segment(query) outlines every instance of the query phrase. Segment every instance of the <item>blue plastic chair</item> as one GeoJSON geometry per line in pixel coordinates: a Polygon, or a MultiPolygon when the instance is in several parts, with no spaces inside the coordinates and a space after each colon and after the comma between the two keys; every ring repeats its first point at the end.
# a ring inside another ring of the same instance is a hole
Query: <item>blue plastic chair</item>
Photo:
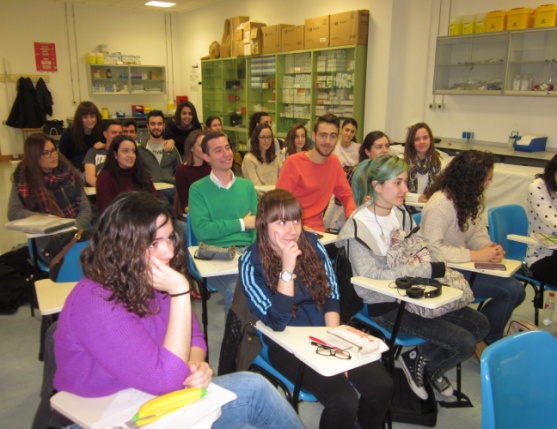
{"type": "MultiPolygon", "coordinates": [[[[514,234],[528,236],[529,234],[528,218],[525,210],[522,206],[514,204],[491,208],[488,211],[489,234],[492,241],[501,245],[506,252],[506,258],[525,262],[528,245],[507,239],[507,234],[514,234]]],[[[532,286],[534,290],[535,325],[539,323],[539,309],[543,307],[545,288],[556,291],[557,287],[551,285],[547,285],[540,281],[524,274],[517,273],[514,277],[521,281],[526,286],[528,284],[532,286]]]]}
{"type": "MultiPolygon", "coordinates": [[[[186,217],[187,231],[187,248],[198,245],[198,241],[193,232],[190,219],[188,214],[186,217]]],[[[189,253],[190,252],[186,252],[187,256],[188,264],[187,262],[188,268],[188,272],[198,280],[203,283],[203,279],[195,266],[194,262],[189,253]]],[[[208,282],[206,283],[209,293],[217,292],[208,282]]]]}
{"type": "MultiPolygon", "coordinates": [[[[263,338],[262,332],[256,331],[261,340],[262,346],[262,350],[250,366],[250,371],[258,372],[266,378],[276,387],[280,387],[289,403],[291,403],[297,413],[298,411],[298,403],[294,401],[294,391],[295,387],[293,383],[274,368],[270,362],[268,354],[268,347],[263,338]]],[[[299,401],[314,402],[319,402],[311,393],[301,389],[298,396],[299,401]]]]}
{"type": "Polygon", "coordinates": [[[555,406],[557,399],[557,342],[552,335],[544,331],[524,331],[502,339],[484,349],[480,362],[482,401],[482,429],[535,428],[546,428],[555,427],[555,406]]]}

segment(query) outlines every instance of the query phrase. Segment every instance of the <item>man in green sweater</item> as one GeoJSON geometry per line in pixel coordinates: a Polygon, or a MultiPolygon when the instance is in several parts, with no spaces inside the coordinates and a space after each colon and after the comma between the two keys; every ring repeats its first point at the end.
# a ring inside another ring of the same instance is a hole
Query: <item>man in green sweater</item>
{"type": "MultiPolygon", "coordinates": [[[[235,177],[232,171],[233,155],[227,136],[220,132],[212,132],[205,136],[201,145],[205,161],[211,165],[211,175],[199,180],[192,185],[189,192],[189,219],[193,232],[198,240],[208,244],[223,247],[234,245],[241,250],[255,241],[255,217],[257,209],[257,196],[253,184],[248,180],[241,178],[235,177]]],[[[225,318],[231,305],[238,275],[226,275],[211,278],[210,284],[223,295],[225,304],[225,318]]]]}

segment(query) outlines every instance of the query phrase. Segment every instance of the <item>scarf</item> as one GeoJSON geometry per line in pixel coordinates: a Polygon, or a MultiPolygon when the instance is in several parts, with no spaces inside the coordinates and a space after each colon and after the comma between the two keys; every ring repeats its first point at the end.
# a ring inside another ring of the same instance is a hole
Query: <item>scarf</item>
{"type": "MultiPolygon", "coordinates": [[[[43,173],[43,179],[46,189],[52,193],[57,204],[63,213],[65,218],[76,218],[79,212],[81,201],[81,190],[77,182],[73,171],[65,164],[61,162],[52,172],[47,173],[43,173]]],[[[41,188],[38,192],[38,202],[31,201],[29,188],[31,184],[27,183],[25,175],[25,165],[21,162],[14,173],[14,181],[16,188],[25,208],[29,210],[47,214],[50,214],[49,197],[41,188]]]]}
{"type": "Polygon", "coordinates": [[[428,181],[425,190],[427,190],[431,185],[434,179],[440,172],[440,166],[436,166],[434,162],[435,158],[429,156],[422,160],[417,157],[415,157],[411,160],[411,164],[409,174],[408,184],[409,192],[416,193],[418,188],[417,174],[424,175],[428,175],[428,181]]]}

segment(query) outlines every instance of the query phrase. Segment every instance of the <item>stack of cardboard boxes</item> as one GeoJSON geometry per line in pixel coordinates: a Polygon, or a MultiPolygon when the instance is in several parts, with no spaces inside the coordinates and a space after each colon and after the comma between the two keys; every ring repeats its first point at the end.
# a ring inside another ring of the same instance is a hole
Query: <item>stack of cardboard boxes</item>
{"type": "MultiPolygon", "coordinates": [[[[239,16],[231,18],[231,44],[230,55],[234,57],[294,51],[299,50],[362,44],[367,45],[369,22],[369,10],[358,10],[306,19],[304,25],[298,25],[280,24],[271,26],[261,23],[250,21],[248,16],[239,16]]],[[[221,50],[221,58],[227,57],[227,50],[221,50]]]]}

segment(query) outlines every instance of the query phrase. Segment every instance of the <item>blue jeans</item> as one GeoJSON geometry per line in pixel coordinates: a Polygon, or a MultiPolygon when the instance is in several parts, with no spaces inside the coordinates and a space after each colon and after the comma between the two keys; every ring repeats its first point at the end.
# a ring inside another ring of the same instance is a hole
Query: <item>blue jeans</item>
{"type": "Polygon", "coordinates": [[[238,278],[237,273],[232,275],[227,275],[215,277],[211,277],[207,279],[207,283],[215,289],[222,295],[224,300],[224,304],[225,320],[226,320],[229,310],[232,304],[235,290],[238,278]]]}
{"type": "MultiPolygon", "coordinates": [[[[399,332],[401,332],[422,338],[428,342],[418,345],[418,350],[429,361],[427,365],[428,373],[432,376],[439,377],[472,355],[475,349],[476,343],[484,339],[489,331],[489,324],[486,317],[481,313],[469,307],[465,307],[460,309],[432,319],[422,317],[405,310],[401,323],[399,332]]],[[[392,331],[398,310],[396,309],[380,316],[372,317],[373,321],[392,331]]]]}
{"type": "Polygon", "coordinates": [[[239,372],[213,378],[213,383],[233,392],[239,397],[235,400],[230,402],[222,407],[222,416],[213,424],[212,429],[233,429],[245,427],[254,427],[264,429],[303,429],[303,425],[299,419],[293,408],[269,382],[259,374],[247,372],[239,372]]]}
{"type": "MultiPolygon", "coordinates": [[[[475,297],[479,297],[490,298],[483,307],[481,311],[488,319],[490,326],[490,332],[484,341],[489,345],[502,338],[504,329],[511,316],[514,309],[521,304],[525,297],[525,288],[519,281],[512,277],[508,278],[499,277],[483,274],[477,274],[474,283],[470,285],[475,297]]],[[[467,271],[460,271],[469,282],[472,273],[467,271]]]]}

